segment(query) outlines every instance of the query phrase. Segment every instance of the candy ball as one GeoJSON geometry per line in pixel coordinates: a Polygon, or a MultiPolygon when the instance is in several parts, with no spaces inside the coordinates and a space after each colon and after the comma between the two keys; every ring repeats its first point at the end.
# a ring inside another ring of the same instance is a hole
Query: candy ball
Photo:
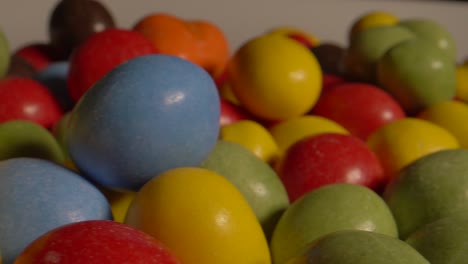
{"type": "Polygon", "coordinates": [[[344,70],[347,76],[353,80],[367,82],[375,82],[376,78],[376,66],[381,57],[392,47],[403,41],[414,38],[414,34],[407,29],[399,26],[392,25],[373,27],[361,30],[350,40],[349,45],[343,58],[344,70]]]}
{"type": "Polygon", "coordinates": [[[363,141],[354,136],[335,133],[323,133],[318,135],[308,136],[295,143],[287,150],[281,163],[278,167],[278,173],[288,193],[291,202],[293,202],[306,193],[325,185],[336,183],[349,183],[362,185],[371,188],[376,191],[380,191],[386,182],[384,178],[383,169],[377,157],[363,141]]]}
{"type": "Polygon", "coordinates": [[[0,140],[3,144],[0,144],[0,160],[5,160],[18,157],[31,157],[44,159],[56,162],[57,163],[63,163],[65,159],[65,156],[59,143],[49,130],[40,125],[30,121],[22,120],[14,120],[6,122],[0,124],[0,140]]]}
{"type": "Polygon", "coordinates": [[[429,19],[425,18],[414,18],[410,19],[406,19],[399,22],[398,25],[407,28],[417,36],[430,42],[437,46],[437,47],[455,62],[457,56],[456,43],[454,38],[450,32],[440,24],[434,20],[429,19]]]}
{"type": "Polygon", "coordinates": [[[384,11],[376,10],[378,11],[371,11],[364,14],[359,17],[353,22],[351,27],[349,33],[348,39],[350,40],[356,35],[360,32],[366,29],[374,27],[394,25],[399,22],[399,17],[392,13],[384,11]]]}
{"type": "Polygon", "coordinates": [[[75,102],[97,81],[116,66],[133,58],[144,55],[155,54],[156,52],[150,41],[141,34],[134,31],[122,29],[109,29],[102,32],[96,33],[85,40],[75,51],[70,59],[70,66],[67,83],[70,96],[75,102]]]}
{"type": "Polygon", "coordinates": [[[99,81],[85,94],[75,107],[69,121],[69,125],[66,131],[66,143],[70,156],[80,170],[87,176],[105,187],[132,190],[138,190],[143,184],[154,176],[168,169],[184,166],[197,166],[210,152],[217,140],[219,130],[220,104],[216,86],[209,74],[200,67],[186,60],[171,55],[148,55],[138,57],[118,66],[99,81]]]}
{"type": "Polygon", "coordinates": [[[86,39],[93,34],[105,30],[105,29],[115,27],[115,23],[112,15],[108,9],[103,4],[98,1],[92,0],[62,0],[55,6],[50,15],[49,22],[49,36],[52,44],[65,60],[71,53],[77,47],[86,39]]]}
{"type": "Polygon", "coordinates": [[[44,233],[59,226],[80,221],[96,219],[111,219],[111,210],[106,199],[98,189],[79,175],[72,171],[49,161],[33,158],[14,158],[0,162],[0,212],[0,246],[5,263],[13,263],[13,261],[29,243],[44,233]]]}
{"type": "Polygon", "coordinates": [[[308,48],[294,40],[279,34],[266,34],[250,40],[237,50],[228,66],[228,80],[235,95],[243,107],[257,118],[268,120],[283,120],[302,115],[309,111],[317,101],[320,94],[322,82],[322,74],[320,66],[316,58],[308,48]]]}
{"type": "Polygon", "coordinates": [[[21,77],[11,77],[0,80],[0,123],[18,119],[31,121],[41,125],[47,128],[51,128],[62,116],[62,111],[57,101],[49,90],[39,82],[32,79],[21,77]]]}
{"type": "Polygon", "coordinates": [[[391,94],[401,105],[408,114],[413,114],[433,104],[454,98],[456,91],[456,66],[452,58],[445,53],[432,43],[422,38],[414,38],[399,43],[393,46],[381,57],[377,63],[377,81],[380,86],[391,94]]]}
{"type": "Polygon", "coordinates": [[[282,215],[278,223],[275,228],[270,245],[272,255],[273,263],[289,263],[290,260],[304,255],[315,240],[330,233],[342,230],[361,230],[375,232],[393,237],[397,237],[397,228],[391,212],[381,197],[369,188],[358,185],[340,183],[342,184],[332,184],[313,190],[291,204],[282,215]]]}
{"type": "Polygon", "coordinates": [[[451,150],[442,150],[425,156],[413,162],[401,170],[397,176],[388,184],[383,196],[394,216],[398,227],[400,238],[405,239],[414,232],[425,225],[456,213],[467,212],[468,208],[468,196],[465,194],[468,187],[468,164],[466,161],[468,157],[468,149],[453,149],[451,150]]]}
{"type": "Polygon", "coordinates": [[[13,54],[13,56],[17,56],[23,59],[32,66],[34,70],[39,71],[43,69],[58,59],[54,47],[49,44],[40,42],[33,42],[19,47],[13,54]]]}
{"type": "Polygon", "coordinates": [[[284,187],[275,171],[265,162],[259,159],[250,151],[237,143],[220,140],[206,160],[202,163],[201,167],[218,173],[226,178],[239,189],[249,203],[258,219],[261,224],[267,238],[270,238],[272,232],[280,216],[289,204],[288,196],[284,187]]]}
{"type": "Polygon", "coordinates": [[[459,143],[455,136],[446,129],[429,121],[417,118],[405,117],[391,122],[384,125],[379,128],[370,135],[366,141],[368,145],[380,160],[385,172],[386,177],[390,179],[394,177],[397,172],[412,162],[422,157],[431,153],[446,149],[454,149],[460,147],[459,143]]]}
{"type": "Polygon", "coordinates": [[[32,242],[21,254],[15,261],[15,264],[46,263],[62,264],[71,263],[104,264],[109,263],[160,264],[180,264],[175,255],[164,245],[147,234],[123,224],[106,220],[89,220],[62,226],[52,230],[41,236],[32,242]]]}
{"type": "Polygon", "coordinates": [[[468,119],[468,105],[463,102],[452,100],[448,100],[431,106],[421,112],[416,116],[418,117],[431,122],[444,128],[452,134],[457,140],[462,148],[468,148],[468,139],[466,136],[468,132],[468,124],[464,121],[468,119]]]}
{"type": "Polygon", "coordinates": [[[149,39],[157,50],[164,54],[177,56],[188,60],[202,67],[206,70],[213,76],[218,77],[223,71],[229,59],[230,53],[228,41],[223,31],[214,23],[204,20],[186,20],[180,17],[164,13],[152,13],[140,19],[133,27],[134,30],[143,34],[149,39]]]}
{"type": "Polygon", "coordinates": [[[314,114],[328,118],[340,124],[352,134],[364,140],[371,134],[380,127],[395,120],[402,118],[406,116],[404,111],[397,101],[389,94],[377,86],[365,83],[344,83],[335,85],[333,89],[329,89],[324,92],[315,106],[312,110],[314,114]]]}
{"type": "Polygon", "coordinates": [[[271,264],[270,254],[267,242],[259,222],[249,204],[241,193],[234,185],[221,175],[207,169],[188,167],[184,167],[166,171],[151,180],[140,189],[128,210],[125,223],[137,228],[151,235],[169,247],[179,258],[183,264],[231,264],[248,263],[271,264]]]}

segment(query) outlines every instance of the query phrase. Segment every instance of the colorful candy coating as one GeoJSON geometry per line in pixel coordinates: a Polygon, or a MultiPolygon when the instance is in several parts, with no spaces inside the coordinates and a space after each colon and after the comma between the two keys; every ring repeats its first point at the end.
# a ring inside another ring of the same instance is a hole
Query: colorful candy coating
{"type": "Polygon", "coordinates": [[[0,209],[0,245],[5,263],[12,263],[25,247],[40,235],[52,229],[63,225],[80,221],[99,219],[108,220],[112,218],[110,207],[106,199],[96,187],[76,173],[58,164],[41,159],[33,158],[14,158],[0,162],[0,209]]]}
{"type": "Polygon", "coordinates": [[[250,263],[271,264],[269,248],[260,224],[251,208],[239,190],[223,176],[207,169],[188,167],[182,167],[163,172],[152,179],[139,190],[129,209],[125,223],[137,228],[151,235],[169,247],[179,258],[183,264],[229,264],[250,263]]]}
{"type": "Polygon", "coordinates": [[[200,67],[186,60],[173,56],[159,54],[140,56],[116,67],[107,74],[90,89],[86,93],[75,107],[70,118],[66,135],[67,147],[74,163],[85,175],[107,188],[123,189],[135,191],[155,175],[172,168],[183,166],[197,166],[208,155],[218,138],[220,111],[219,97],[214,83],[210,75],[200,67]]]}
{"type": "Polygon", "coordinates": [[[49,20],[49,35],[51,43],[59,53],[63,59],[67,59],[74,49],[80,45],[83,41],[93,34],[105,30],[105,29],[115,27],[115,23],[111,13],[102,3],[94,0],[61,0],[54,8],[51,13],[49,20]]]}
{"type": "Polygon", "coordinates": [[[266,34],[249,40],[241,47],[236,52],[228,67],[228,76],[231,87],[236,97],[243,106],[253,115],[261,119],[270,120],[282,120],[302,115],[309,111],[316,102],[320,94],[322,82],[322,74],[320,66],[314,55],[303,45],[280,34],[266,34]]]}
{"type": "Polygon", "coordinates": [[[67,82],[69,94],[73,101],[77,102],[85,92],[108,72],[115,67],[135,57],[157,53],[157,50],[152,46],[151,42],[139,33],[131,30],[112,28],[92,35],[83,42],[75,51],[70,59],[70,66],[67,82]]]}
{"type": "Polygon", "coordinates": [[[134,228],[113,221],[103,220],[89,220],[76,223],[67,224],[56,228],[40,236],[31,243],[28,246],[15,261],[15,264],[48,263],[60,264],[73,263],[102,264],[109,263],[159,264],[180,264],[180,262],[174,254],[164,245],[150,236],[134,228]]]}

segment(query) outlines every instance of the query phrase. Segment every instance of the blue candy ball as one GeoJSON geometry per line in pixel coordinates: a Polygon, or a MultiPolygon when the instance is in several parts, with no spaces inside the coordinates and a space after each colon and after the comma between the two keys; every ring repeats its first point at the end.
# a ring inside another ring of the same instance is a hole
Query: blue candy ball
{"type": "Polygon", "coordinates": [[[67,83],[69,68],[69,61],[62,61],[60,62],[56,62],[51,64],[42,70],[36,73],[33,78],[41,83],[46,86],[56,99],[64,111],[70,111],[73,107],[74,103],[69,95],[67,83]]]}
{"type": "Polygon", "coordinates": [[[89,89],[76,105],[70,118],[66,136],[66,143],[71,157],[75,164],[84,175],[101,185],[112,189],[137,190],[150,179],[168,169],[186,166],[198,166],[212,150],[218,138],[220,111],[220,103],[217,89],[211,76],[200,67],[186,60],[174,56],[157,54],[138,57],[116,67],[89,89]]]}
{"type": "Polygon", "coordinates": [[[108,220],[112,218],[110,206],[104,195],[91,183],[76,173],[55,163],[46,160],[33,158],[14,158],[0,162],[0,246],[4,263],[13,263],[14,259],[19,255],[26,246],[39,236],[48,231],[63,225],[80,221],[98,219],[108,220]]]}

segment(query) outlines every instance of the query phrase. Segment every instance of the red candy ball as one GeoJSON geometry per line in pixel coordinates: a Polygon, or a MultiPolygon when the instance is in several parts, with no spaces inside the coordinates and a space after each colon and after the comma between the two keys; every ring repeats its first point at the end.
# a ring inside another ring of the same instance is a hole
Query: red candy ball
{"type": "Polygon", "coordinates": [[[62,111],[58,103],[50,91],[44,86],[38,82],[28,78],[11,77],[0,80],[0,123],[15,119],[28,120],[39,124],[47,128],[51,128],[62,116],[62,111]]]}
{"type": "Polygon", "coordinates": [[[140,33],[134,31],[121,29],[109,29],[95,34],[90,37],[76,49],[70,60],[70,70],[68,78],[68,87],[72,100],[77,102],[86,91],[97,81],[112,69],[120,64],[138,56],[158,53],[150,41],[140,33]]]}
{"type": "Polygon", "coordinates": [[[340,124],[352,134],[364,140],[373,132],[383,125],[406,116],[405,112],[396,100],[386,92],[378,87],[370,84],[362,83],[342,83],[333,86],[332,88],[326,89],[312,110],[312,113],[318,115],[331,119],[340,124]]]}
{"type": "Polygon", "coordinates": [[[40,43],[34,43],[26,45],[20,47],[16,52],[15,50],[14,55],[18,56],[23,59],[31,65],[34,69],[38,71],[42,70],[48,66],[52,63],[57,60],[53,49],[51,45],[40,43]]]}
{"type": "Polygon", "coordinates": [[[288,193],[291,203],[304,194],[317,188],[328,184],[337,183],[348,183],[357,184],[369,187],[379,192],[385,183],[385,180],[382,167],[374,153],[370,150],[364,142],[358,138],[351,135],[328,133],[316,135],[307,137],[297,142],[288,149],[278,169],[278,173],[288,193]]]}
{"type": "Polygon", "coordinates": [[[15,263],[19,264],[32,263],[53,263],[57,264],[76,263],[98,264],[115,263],[156,264],[179,264],[180,262],[167,247],[152,237],[134,228],[117,222],[105,220],[91,220],[70,224],[56,228],[41,236],[34,241],[20,254],[15,263]]]}

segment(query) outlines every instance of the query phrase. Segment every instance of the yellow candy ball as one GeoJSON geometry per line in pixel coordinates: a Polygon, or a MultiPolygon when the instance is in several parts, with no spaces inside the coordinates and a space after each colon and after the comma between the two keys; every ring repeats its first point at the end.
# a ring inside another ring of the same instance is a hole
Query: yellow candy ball
{"type": "Polygon", "coordinates": [[[251,39],[236,51],[228,66],[229,83],[233,92],[243,107],[253,115],[265,120],[283,120],[305,114],[314,106],[321,92],[322,80],[322,71],[316,58],[308,48],[294,40],[290,39],[279,34],[267,34],[251,39]]]}
{"type": "Polygon", "coordinates": [[[386,175],[390,180],[400,170],[412,162],[428,154],[441,150],[459,148],[459,144],[455,136],[444,128],[428,121],[417,118],[408,117],[394,121],[383,126],[371,134],[367,141],[368,146],[374,151],[381,162],[386,175]]]}
{"type": "Polygon", "coordinates": [[[350,39],[359,32],[364,29],[372,27],[390,25],[396,25],[399,21],[399,17],[389,12],[383,11],[372,11],[362,15],[355,20],[352,24],[349,34],[349,39],[350,39]]]}
{"type": "Polygon", "coordinates": [[[169,170],[157,176],[145,184],[138,192],[128,211],[125,223],[135,227],[153,236],[164,244],[185,264],[232,264],[247,263],[270,264],[271,260],[268,245],[260,224],[249,205],[238,189],[225,178],[207,169],[187,167],[169,170]]]}
{"type": "Polygon", "coordinates": [[[468,148],[468,105],[464,102],[449,100],[431,106],[421,112],[418,117],[431,122],[440,126],[444,128],[454,135],[457,139],[461,147],[468,148]]]}

